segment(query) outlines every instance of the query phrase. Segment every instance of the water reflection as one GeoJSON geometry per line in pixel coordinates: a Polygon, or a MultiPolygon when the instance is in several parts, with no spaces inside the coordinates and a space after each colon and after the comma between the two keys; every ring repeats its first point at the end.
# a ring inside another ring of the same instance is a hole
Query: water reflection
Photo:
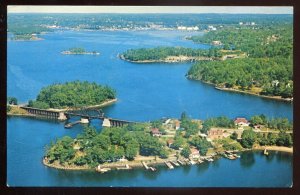
{"type": "Polygon", "coordinates": [[[255,163],[255,161],[254,152],[245,152],[241,154],[240,163],[240,164],[243,168],[248,169],[252,167],[255,163]]]}
{"type": "Polygon", "coordinates": [[[210,164],[209,162],[204,162],[198,165],[197,166],[197,171],[198,175],[201,175],[209,168],[210,164]]]}

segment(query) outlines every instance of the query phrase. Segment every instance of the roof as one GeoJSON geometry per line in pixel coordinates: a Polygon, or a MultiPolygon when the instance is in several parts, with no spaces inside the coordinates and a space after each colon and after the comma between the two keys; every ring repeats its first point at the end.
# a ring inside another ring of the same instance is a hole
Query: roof
{"type": "Polygon", "coordinates": [[[195,148],[190,148],[191,154],[199,154],[199,150],[195,148]]]}
{"type": "Polygon", "coordinates": [[[167,139],[167,143],[170,144],[174,143],[174,140],[173,139],[169,139],[168,141],[167,139]]]}
{"type": "Polygon", "coordinates": [[[151,131],[152,134],[159,134],[160,132],[158,128],[152,128],[151,131]]]}
{"type": "Polygon", "coordinates": [[[247,119],[245,118],[236,118],[234,122],[235,123],[237,124],[242,122],[243,123],[248,123],[247,119]]]}

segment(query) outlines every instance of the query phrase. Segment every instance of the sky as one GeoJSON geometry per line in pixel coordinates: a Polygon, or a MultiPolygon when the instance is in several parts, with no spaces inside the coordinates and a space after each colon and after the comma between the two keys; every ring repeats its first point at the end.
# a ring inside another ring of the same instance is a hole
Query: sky
{"type": "Polygon", "coordinates": [[[7,6],[8,13],[220,13],[235,14],[239,13],[246,14],[248,13],[253,14],[293,14],[293,7],[291,6],[236,6],[23,6],[20,5],[16,6],[7,6]]]}

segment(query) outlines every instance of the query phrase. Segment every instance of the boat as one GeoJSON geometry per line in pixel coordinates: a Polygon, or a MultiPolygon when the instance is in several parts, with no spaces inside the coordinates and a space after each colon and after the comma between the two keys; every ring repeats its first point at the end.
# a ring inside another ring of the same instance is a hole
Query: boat
{"type": "Polygon", "coordinates": [[[240,155],[234,154],[232,155],[236,158],[240,158],[240,155]]]}
{"type": "Polygon", "coordinates": [[[211,158],[207,158],[205,159],[209,162],[213,162],[214,160],[211,158]]]}
{"type": "Polygon", "coordinates": [[[155,170],[156,172],[156,168],[152,167],[149,167],[150,170],[154,172],[155,170]]]}

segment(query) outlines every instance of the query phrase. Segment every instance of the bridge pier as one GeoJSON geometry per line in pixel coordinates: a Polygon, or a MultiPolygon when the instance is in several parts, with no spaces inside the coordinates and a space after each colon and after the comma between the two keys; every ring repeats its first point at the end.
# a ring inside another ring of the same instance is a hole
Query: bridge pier
{"type": "Polygon", "coordinates": [[[106,118],[104,118],[102,126],[105,127],[111,127],[112,126],[110,120],[106,118]]]}
{"type": "Polygon", "coordinates": [[[89,119],[87,118],[81,118],[80,122],[84,124],[85,124],[89,123],[89,119]]]}

